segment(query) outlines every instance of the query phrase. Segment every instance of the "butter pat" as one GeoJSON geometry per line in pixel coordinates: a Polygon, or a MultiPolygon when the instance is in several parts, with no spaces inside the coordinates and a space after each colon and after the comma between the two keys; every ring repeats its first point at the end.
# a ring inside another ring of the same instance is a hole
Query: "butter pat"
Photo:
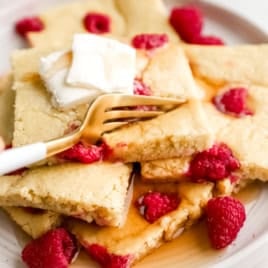
{"type": "Polygon", "coordinates": [[[39,73],[45,84],[47,89],[52,95],[52,105],[58,108],[71,108],[82,103],[90,103],[96,99],[99,95],[107,93],[116,93],[133,94],[133,86],[136,70],[136,51],[129,46],[114,40],[97,36],[92,34],[75,34],[74,38],[72,51],[58,51],[40,59],[40,66],[39,73]]]}
{"type": "Polygon", "coordinates": [[[118,92],[128,94],[133,94],[133,82],[135,77],[136,53],[135,49],[129,46],[114,40],[97,36],[92,34],[75,34],[72,48],[73,56],[72,64],[67,79],[67,84],[74,86],[80,86],[91,89],[97,89],[105,93],[118,92]]]}
{"type": "Polygon", "coordinates": [[[52,95],[52,103],[54,107],[61,108],[67,108],[83,103],[88,102],[92,102],[100,93],[96,90],[90,90],[80,87],[71,86],[66,83],[66,79],[68,74],[69,67],[71,64],[71,53],[67,51],[58,51],[60,52],[55,52],[47,56],[40,59],[40,66],[39,73],[44,82],[47,89],[52,95]]]}

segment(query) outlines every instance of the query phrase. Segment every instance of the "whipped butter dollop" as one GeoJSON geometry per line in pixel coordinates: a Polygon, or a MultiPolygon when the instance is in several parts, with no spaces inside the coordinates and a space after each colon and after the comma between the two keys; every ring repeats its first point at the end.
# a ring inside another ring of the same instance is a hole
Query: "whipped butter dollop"
{"type": "Polygon", "coordinates": [[[91,34],[75,34],[71,51],[58,51],[40,59],[40,66],[39,73],[47,89],[52,95],[52,105],[58,108],[70,108],[82,103],[90,103],[97,97],[102,94],[109,93],[118,93],[133,94],[133,84],[135,76],[136,55],[136,51],[131,47],[118,41],[91,34]]]}

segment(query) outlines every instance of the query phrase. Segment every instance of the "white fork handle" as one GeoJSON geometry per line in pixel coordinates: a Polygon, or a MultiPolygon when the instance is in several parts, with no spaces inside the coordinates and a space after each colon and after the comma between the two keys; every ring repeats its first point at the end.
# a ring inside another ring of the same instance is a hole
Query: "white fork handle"
{"type": "Polygon", "coordinates": [[[46,144],[42,142],[32,144],[10,149],[0,152],[0,175],[3,175],[24,167],[44,159],[46,158],[47,150],[46,144]]]}

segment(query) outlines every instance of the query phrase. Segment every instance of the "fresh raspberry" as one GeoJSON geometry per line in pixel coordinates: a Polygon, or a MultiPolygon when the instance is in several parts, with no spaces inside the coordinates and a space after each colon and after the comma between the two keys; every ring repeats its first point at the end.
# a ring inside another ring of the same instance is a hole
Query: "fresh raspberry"
{"type": "Polygon", "coordinates": [[[213,98],[213,102],[217,109],[223,113],[232,115],[233,116],[238,117],[242,117],[248,115],[253,115],[253,113],[247,106],[247,101],[248,93],[247,89],[243,88],[232,88],[227,91],[213,98]]]}
{"type": "Polygon", "coordinates": [[[152,95],[152,91],[151,91],[150,87],[149,87],[143,83],[140,79],[135,79],[134,82],[134,89],[133,91],[135,95],[139,95],[150,96],[152,95]]]}
{"type": "Polygon", "coordinates": [[[111,28],[111,21],[109,17],[107,15],[99,13],[87,13],[84,18],[83,22],[85,27],[88,32],[96,34],[102,34],[110,32],[111,28]]]}
{"type": "Polygon", "coordinates": [[[132,46],[137,49],[143,49],[148,50],[155,49],[161,47],[167,43],[168,43],[169,40],[167,35],[165,34],[141,34],[134,36],[134,38],[132,40],[132,46]]]}
{"type": "Polygon", "coordinates": [[[218,37],[214,36],[206,36],[200,35],[202,36],[196,36],[189,42],[193,44],[206,45],[224,45],[224,41],[218,37]]]}
{"type": "Polygon", "coordinates": [[[206,219],[209,237],[213,248],[217,249],[221,249],[227,246],[235,240],[239,231],[242,227],[246,218],[245,208],[241,202],[231,197],[217,197],[210,200],[207,205],[206,210],[207,219],[206,219]]]}
{"type": "Polygon", "coordinates": [[[74,239],[66,230],[62,228],[57,228],[59,229],[52,230],[47,233],[39,238],[30,242],[22,251],[22,257],[23,261],[27,264],[29,268],[67,268],[71,262],[77,251],[77,247],[76,243],[74,239]]]}
{"type": "Polygon", "coordinates": [[[230,148],[226,145],[221,143],[222,144],[216,144],[211,148],[199,153],[191,160],[189,169],[187,174],[193,181],[197,182],[201,182],[206,180],[215,181],[227,178],[227,177],[231,176],[234,171],[240,168],[240,164],[238,160],[234,157],[230,148]]]}
{"type": "Polygon", "coordinates": [[[26,36],[28,32],[39,32],[43,30],[44,29],[44,25],[42,21],[39,17],[27,17],[18,21],[15,25],[15,29],[17,33],[23,37],[25,37],[26,36]]]}
{"type": "Polygon", "coordinates": [[[136,206],[138,207],[140,213],[149,223],[153,223],[161,217],[170,212],[174,210],[178,207],[180,200],[176,194],[172,193],[171,193],[149,192],[139,198],[136,202],[136,206]]]}
{"type": "Polygon", "coordinates": [[[130,267],[132,261],[132,257],[130,255],[122,256],[117,255],[108,253],[107,249],[104,247],[100,245],[96,244],[92,244],[92,245],[86,247],[86,250],[92,258],[100,264],[102,268],[126,268],[130,267]]]}
{"type": "Polygon", "coordinates": [[[201,11],[196,7],[189,5],[185,5],[187,6],[175,7],[171,12],[170,17],[169,19],[170,23],[182,39],[187,42],[191,42],[194,37],[202,35],[201,34],[201,33],[203,25],[203,15],[201,11]]]}
{"type": "Polygon", "coordinates": [[[59,158],[72,161],[88,164],[101,160],[103,157],[103,147],[101,146],[89,145],[91,146],[86,146],[81,143],[78,143],[69,149],[59,154],[58,155],[59,158]]]}

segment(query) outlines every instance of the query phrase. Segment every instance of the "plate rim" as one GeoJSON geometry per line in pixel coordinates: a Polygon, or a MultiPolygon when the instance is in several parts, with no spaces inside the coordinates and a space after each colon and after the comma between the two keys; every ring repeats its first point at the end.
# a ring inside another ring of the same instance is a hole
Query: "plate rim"
{"type": "MultiPolygon", "coordinates": [[[[186,1],[188,3],[198,5],[204,7],[204,8],[209,7],[218,10],[227,14],[227,16],[231,16],[240,20],[244,24],[246,25],[245,28],[249,27],[252,31],[256,31],[259,35],[264,37],[263,43],[268,42],[268,28],[267,31],[256,24],[251,19],[246,17],[242,14],[225,6],[222,2],[220,3],[214,3],[210,1],[204,0],[195,0],[191,1],[183,0],[182,1],[178,0],[168,0],[167,2],[182,3],[186,1]]],[[[268,230],[267,230],[257,236],[255,240],[254,240],[243,248],[243,249],[236,253],[231,255],[224,260],[220,260],[220,261],[211,265],[214,267],[221,268],[227,267],[231,267],[244,257],[246,256],[249,258],[252,253],[263,245],[268,242],[268,230]]],[[[265,191],[262,189],[261,194],[265,191]]],[[[7,69],[6,73],[10,72],[7,69]]],[[[5,266],[8,267],[12,266],[5,266]]]]}

